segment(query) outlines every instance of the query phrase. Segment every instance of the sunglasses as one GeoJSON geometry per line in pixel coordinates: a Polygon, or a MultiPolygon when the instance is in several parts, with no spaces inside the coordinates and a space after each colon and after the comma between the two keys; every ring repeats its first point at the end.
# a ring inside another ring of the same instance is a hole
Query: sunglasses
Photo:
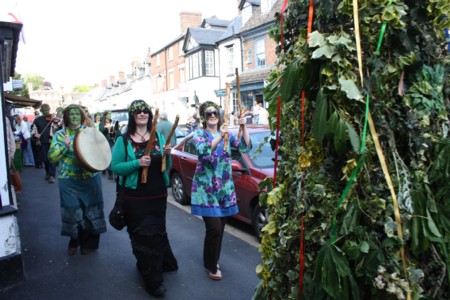
{"type": "Polygon", "coordinates": [[[151,112],[147,109],[142,110],[136,111],[135,110],[134,115],[138,115],[142,113],[147,114],[148,114],[151,112]]]}
{"type": "Polygon", "coordinates": [[[212,110],[214,111],[206,111],[205,114],[206,118],[210,118],[214,115],[216,118],[218,115],[218,111],[216,110],[212,110]]]}

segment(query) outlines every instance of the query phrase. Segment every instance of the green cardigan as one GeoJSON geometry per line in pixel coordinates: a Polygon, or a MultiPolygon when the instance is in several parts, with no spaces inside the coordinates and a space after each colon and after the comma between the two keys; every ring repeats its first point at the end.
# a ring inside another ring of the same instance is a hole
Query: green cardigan
{"type": "MultiPolygon", "coordinates": [[[[121,176],[120,180],[120,184],[123,185],[122,181],[124,176],[126,177],[125,187],[136,189],[138,184],[139,176],[139,159],[137,159],[131,145],[131,143],[127,142],[127,157],[125,160],[125,148],[123,138],[123,136],[119,136],[116,141],[113,149],[112,156],[111,167],[113,172],[118,175],[121,176]]],[[[170,183],[169,180],[169,176],[167,171],[170,167],[172,163],[171,157],[169,154],[166,159],[166,170],[163,175],[165,184],[168,188],[170,183]]],[[[157,132],[157,136],[160,143],[160,149],[163,151],[165,144],[165,139],[163,135],[157,132]]]]}

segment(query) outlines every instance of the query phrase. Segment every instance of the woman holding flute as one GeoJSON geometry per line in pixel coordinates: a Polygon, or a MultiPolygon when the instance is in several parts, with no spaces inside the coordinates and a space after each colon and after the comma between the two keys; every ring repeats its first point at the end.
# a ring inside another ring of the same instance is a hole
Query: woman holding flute
{"type": "Polygon", "coordinates": [[[204,242],[203,257],[204,267],[209,271],[208,276],[214,280],[221,280],[222,274],[218,263],[226,218],[238,213],[237,200],[232,175],[231,165],[232,159],[229,144],[243,152],[248,152],[251,147],[249,134],[245,126],[245,118],[239,118],[239,124],[243,126],[242,140],[229,133],[227,124],[221,124],[219,113],[221,108],[213,102],[207,101],[200,106],[199,110],[203,128],[194,132],[194,141],[198,156],[197,167],[193,178],[191,198],[191,214],[202,216],[206,230],[204,242]],[[228,145],[228,149],[224,150],[224,143],[228,145]]]}
{"type": "Polygon", "coordinates": [[[119,196],[124,202],[124,213],[133,251],[137,261],[137,266],[144,279],[147,292],[156,297],[163,297],[166,291],[163,282],[163,272],[177,271],[178,267],[177,261],[172,252],[166,230],[167,187],[170,183],[167,172],[161,172],[162,156],[167,153],[167,170],[171,164],[170,152],[172,146],[166,145],[164,136],[156,131],[157,116],[153,117],[150,106],[144,100],[134,100],[129,107],[129,117],[127,133],[118,137],[113,150],[111,167],[114,173],[119,176],[119,196]],[[146,180],[141,180],[142,173],[146,173],[146,180]]]}

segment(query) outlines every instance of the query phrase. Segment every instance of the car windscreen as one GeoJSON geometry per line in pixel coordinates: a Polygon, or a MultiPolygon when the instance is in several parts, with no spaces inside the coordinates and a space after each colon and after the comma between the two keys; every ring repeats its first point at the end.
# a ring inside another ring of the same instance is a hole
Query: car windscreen
{"type": "Polygon", "coordinates": [[[270,132],[268,131],[266,132],[259,132],[250,134],[252,144],[252,148],[248,154],[254,166],[254,167],[262,169],[269,168],[274,168],[274,152],[269,143],[265,140],[270,136],[270,132]]]}
{"type": "Polygon", "coordinates": [[[128,112],[111,112],[111,119],[119,122],[128,121],[128,112]]]}

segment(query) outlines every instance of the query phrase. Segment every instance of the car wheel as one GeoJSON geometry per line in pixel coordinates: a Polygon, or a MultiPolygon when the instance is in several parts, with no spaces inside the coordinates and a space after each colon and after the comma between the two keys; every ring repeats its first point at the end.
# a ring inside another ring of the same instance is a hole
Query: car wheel
{"type": "Polygon", "coordinates": [[[261,231],[264,226],[268,223],[268,217],[265,208],[260,206],[258,202],[254,208],[252,214],[252,226],[256,235],[258,238],[260,242],[262,238],[261,234],[263,233],[261,231]]]}
{"type": "Polygon", "coordinates": [[[186,205],[190,204],[190,202],[187,196],[184,185],[181,178],[178,173],[174,173],[171,178],[171,182],[172,192],[174,198],[176,202],[180,203],[182,205],[186,205]]]}

